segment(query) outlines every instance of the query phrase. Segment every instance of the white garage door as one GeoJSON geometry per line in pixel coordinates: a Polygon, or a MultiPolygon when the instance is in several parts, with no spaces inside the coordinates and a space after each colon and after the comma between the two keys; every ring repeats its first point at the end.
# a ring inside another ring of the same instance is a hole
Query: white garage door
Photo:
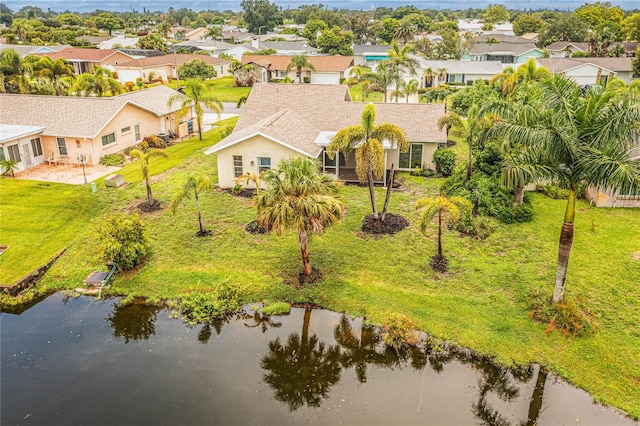
{"type": "Polygon", "coordinates": [[[140,72],[137,70],[125,70],[119,69],[118,71],[117,69],[118,77],[118,81],[119,81],[124,84],[125,82],[129,81],[135,83],[137,78],[140,77],[140,72]]]}
{"type": "Polygon", "coordinates": [[[340,80],[339,73],[312,73],[311,80],[311,84],[339,84],[340,80]]]}

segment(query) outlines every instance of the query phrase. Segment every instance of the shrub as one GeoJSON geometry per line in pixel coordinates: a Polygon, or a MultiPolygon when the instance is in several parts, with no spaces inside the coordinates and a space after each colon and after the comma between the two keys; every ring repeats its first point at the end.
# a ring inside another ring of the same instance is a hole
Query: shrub
{"type": "Polygon", "coordinates": [[[141,143],[142,144],[146,144],[147,148],[151,149],[158,148],[164,148],[165,146],[165,141],[161,138],[159,136],[153,135],[149,135],[151,136],[146,136],[141,143]]]}
{"type": "Polygon", "coordinates": [[[134,85],[135,84],[131,81],[128,81],[124,83],[125,88],[130,92],[133,91],[134,85]]]}
{"type": "Polygon", "coordinates": [[[437,149],[432,157],[436,167],[436,171],[444,176],[450,176],[453,172],[455,164],[456,157],[455,153],[451,150],[445,148],[443,149],[437,149]]]}
{"type": "Polygon", "coordinates": [[[563,301],[556,303],[552,303],[550,295],[537,291],[532,296],[530,306],[530,316],[536,320],[548,324],[547,333],[549,333],[552,328],[556,328],[566,333],[582,336],[594,334],[598,330],[598,325],[594,318],[594,316],[586,306],[582,300],[574,299],[565,296],[563,301]]]}
{"type": "Polygon", "coordinates": [[[568,189],[564,189],[554,185],[548,185],[539,185],[535,188],[539,191],[543,193],[548,197],[554,199],[568,199],[570,191],[568,189]]]}
{"type": "Polygon", "coordinates": [[[308,84],[309,83],[311,82],[311,78],[309,77],[303,77],[303,82],[308,84]]]}
{"type": "Polygon", "coordinates": [[[266,305],[262,309],[262,315],[282,315],[290,313],[291,308],[290,304],[286,302],[277,302],[266,305]]]}
{"type": "Polygon", "coordinates": [[[496,218],[501,222],[507,224],[530,222],[533,217],[533,209],[529,204],[524,204],[520,206],[513,206],[503,207],[497,211],[496,218]]]}
{"type": "Polygon", "coordinates": [[[230,135],[233,131],[233,126],[225,126],[220,132],[220,138],[223,139],[230,135]]]}
{"type": "Polygon", "coordinates": [[[100,243],[99,247],[102,258],[108,262],[113,262],[117,265],[119,269],[127,270],[135,267],[144,261],[149,251],[149,244],[145,234],[145,227],[138,214],[130,215],[122,214],[107,218],[98,228],[100,243]]]}
{"type": "Polygon", "coordinates": [[[471,214],[465,213],[459,221],[455,224],[451,223],[450,227],[456,230],[462,234],[477,239],[485,239],[492,234],[496,227],[495,221],[486,216],[478,216],[474,218],[471,214]]]}
{"type": "Polygon", "coordinates": [[[109,155],[102,156],[100,159],[100,164],[107,166],[115,166],[119,167],[123,166],[124,162],[125,159],[123,154],[107,154],[109,155]]]}
{"type": "Polygon", "coordinates": [[[385,344],[398,350],[411,346],[416,346],[419,342],[418,334],[415,330],[416,326],[415,322],[410,318],[404,314],[398,313],[393,313],[384,324],[382,336],[385,344]]]}
{"type": "Polygon", "coordinates": [[[238,195],[242,193],[244,189],[242,185],[240,184],[235,184],[231,189],[231,193],[235,195],[238,195]]]}
{"type": "Polygon", "coordinates": [[[231,285],[225,281],[213,291],[207,293],[199,292],[184,296],[180,298],[179,311],[186,323],[190,325],[195,325],[199,323],[211,323],[236,311],[241,307],[238,289],[231,285]]]}

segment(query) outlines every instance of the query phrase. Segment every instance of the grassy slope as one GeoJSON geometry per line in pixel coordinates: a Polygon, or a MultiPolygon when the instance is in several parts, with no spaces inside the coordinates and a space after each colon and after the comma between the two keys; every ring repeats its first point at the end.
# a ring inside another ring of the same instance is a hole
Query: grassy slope
{"type": "MultiPolygon", "coordinates": [[[[415,225],[395,236],[378,238],[362,237],[358,231],[362,217],[370,211],[366,189],[349,185],[341,190],[348,207],[345,220],[310,242],[311,263],[326,274],[323,282],[297,291],[282,282],[301,267],[295,234],[252,236],[242,229],[255,215],[251,202],[220,191],[202,195],[204,219],[213,236],[202,240],[194,237],[198,225],[193,202],[188,202],[174,217],[166,209],[146,216],[153,253],[148,263],[137,272],[118,276],[112,291],[155,298],[174,297],[189,291],[206,291],[226,279],[243,288],[247,300],[272,299],[291,301],[311,300],[330,309],[366,316],[370,322],[381,323],[391,311],[401,311],[413,316],[423,330],[494,356],[502,363],[539,361],[595,395],[599,400],[616,405],[638,418],[640,414],[640,287],[640,264],[634,254],[640,251],[640,214],[632,209],[596,209],[581,201],[576,221],[576,238],[568,275],[567,294],[586,298],[599,319],[600,331],[592,337],[570,338],[555,330],[545,336],[545,325],[533,323],[527,316],[527,296],[537,288],[551,292],[564,202],[534,195],[535,220],[528,224],[501,226],[487,241],[475,241],[445,232],[444,249],[451,263],[451,273],[440,277],[428,268],[428,260],[435,250],[435,231],[426,237],[417,232],[418,213],[412,208],[418,197],[436,193],[438,181],[405,176],[406,190],[393,194],[390,210],[407,216],[415,225]]],[[[52,269],[41,284],[43,288],[77,287],[87,273],[102,266],[97,254],[96,235],[91,227],[52,269]]],[[[215,156],[205,156],[199,147],[184,163],[154,179],[154,195],[165,203],[187,176],[200,171],[215,175],[215,156]]],[[[127,210],[144,198],[144,186],[138,182],[124,191],[101,191],[99,196],[108,198],[112,210],[127,210]]],[[[216,137],[208,133],[209,146],[216,137]]],[[[135,162],[130,173],[135,176],[135,162]]]]}
{"type": "MultiPolygon", "coordinates": [[[[237,102],[241,97],[249,95],[251,88],[249,87],[235,87],[235,81],[233,76],[226,76],[207,81],[207,84],[213,89],[212,92],[220,102],[237,102]]],[[[175,89],[177,88],[177,80],[172,80],[165,85],[175,89]]]]}

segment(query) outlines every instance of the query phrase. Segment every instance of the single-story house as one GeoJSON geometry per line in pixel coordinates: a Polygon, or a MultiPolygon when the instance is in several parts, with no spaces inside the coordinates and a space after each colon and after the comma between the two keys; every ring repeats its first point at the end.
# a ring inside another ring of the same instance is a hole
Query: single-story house
{"type": "Polygon", "coordinates": [[[259,50],[272,49],[276,51],[278,55],[298,55],[302,54],[311,55],[318,53],[318,49],[312,46],[306,41],[286,41],[282,42],[270,41],[260,41],[256,38],[251,41],[251,46],[259,50]]]}
{"type": "Polygon", "coordinates": [[[202,40],[189,40],[179,43],[170,46],[170,53],[173,53],[174,49],[187,49],[192,52],[199,51],[205,51],[209,52],[213,56],[217,56],[221,53],[236,46],[222,41],[214,40],[200,39],[202,40]]]}
{"type": "MultiPolygon", "coordinates": [[[[345,181],[357,181],[355,170],[355,157],[352,152],[346,156],[338,152],[332,160],[325,150],[331,138],[342,128],[360,123],[365,103],[352,102],[348,88],[343,85],[301,85],[255,84],[243,108],[233,133],[205,152],[209,154],[217,154],[218,176],[220,187],[231,187],[235,185],[236,178],[247,172],[258,173],[276,166],[281,159],[302,156],[317,159],[323,171],[332,174],[345,181]]],[[[433,155],[436,149],[446,143],[446,132],[438,130],[437,121],[445,112],[444,104],[423,104],[387,103],[377,105],[376,124],[387,123],[396,124],[405,131],[411,143],[409,152],[401,153],[387,141],[382,141],[385,154],[385,172],[379,183],[386,184],[388,171],[393,163],[397,170],[412,170],[416,167],[433,168],[433,155]]]]}
{"type": "Polygon", "coordinates": [[[260,49],[254,47],[249,43],[244,43],[240,44],[236,44],[222,52],[223,53],[230,56],[239,61],[242,61],[242,56],[249,52],[255,52],[260,49]]]}
{"type": "Polygon", "coordinates": [[[218,77],[228,74],[230,61],[205,55],[189,54],[170,54],[166,55],[149,57],[135,59],[119,64],[116,68],[118,76],[118,80],[123,83],[128,81],[135,82],[137,78],[142,78],[143,81],[148,82],[152,73],[157,78],[167,81],[177,78],[177,67],[193,59],[199,59],[214,67],[218,77]]]}
{"type": "Polygon", "coordinates": [[[92,73],[96,67],[102,67],[114,71],[117,65],[124,62],[130,61],[132,57],[120,51],[111,49],[94,49],[68,48],[57,52],[38,53],[37,56],[48,56],[54,61],[60,58],[64,58],[73,66],[75,74],[88,73],[92,73]]]}
{"type": "Polygon", "coordinates": [[[404,75],[405,80],[412,78],[416,78],[420,83],[420,87],[436,87],[445,83],[465,83],[479,79],[484,80],[489,80],[502,72],[503,66],[501,62],[497,61],[469,61],[447,60],[426,60],[416,56],[412,57],[418,61],[419,66],[416,70],[416,76],[404,75]],[[426,75],[429,68],[431,71],[431,75],[426,75]],[[440,75],[441,71],[445,75],[440,75]]]}
{"type": "Polygon", "coordinates": [[[51,45],[47,46],[25,45],[12,44],[0,43],[0,52],[8,49],[12,49],[16,51],[22,58],[30,54],[48,54],[61,51],[73,47],[70,45],[51,45]]]}
{"type": "Polygon", "coordinates": [[[107,49],[130,48],[136,48],[138,43],[138,37],[127,37],[122,35],[118,35],[107,40],[102,41],[97,45],[98,49],[107,49]]]}
{"type": "MultiPolygon", "coordinates": [[[[302,71],[302,79],[308,78],[311,84],[340,84],[345,77],[348,77],[347,70],[353,66],[353,57],[336,55],[332,56],[319,56],[307,56],[307,60],[315,67],[315,70],[304,68],[302,71]]],[[[299,81],[296,68],[286,71],[292,59],[292,55],[244,55],[242,58],[242,64],[253,64],[259,71],[261,78],[258,82],[269,82],[272,80],[281,80],[288,76],[295,82],[299,81]]]]}
{"type": "Polygon", "coordinates": [[[162,85],[113,97],[40,96],[36,95],[0,94],[0,124],[3,128],[0,142],[4,158],[18,159],[18,169],[22,170],[46,161],[58,160],[71,163],[81,154],[86,155],[88,164],[96,165],[102,156],[118,152],[138,143],[146,136],[174,132],[180,136],[188,135],[188,117],[182,122],[177,122],[176,113],[180,108],[180,102],[170,107],[166,104],[170,96],[176,94],[175,90],[162,85]]]}
{"type": "MultiPolygon", "coordinates": [[[[591,62],[594,58],[540,58],[536,60],[538,64],[547,68],[553,73],[557,74],[561,74],[576,81],[579,85],[593,85],[607,80],[613,77],[617,77],[617,72],[598,64],[591,62]]],[[[613,58],[602,58],[605,59],[615,59],[613,58]]]]}
{"type": "Polygon", "coordinates": [[[525,63],[531,58],[541,58],[545,56],[544,52],[540,49],[531,41],[524,39],[516,41],[503,41],[493,42],[492,38],[496,39],[490,36],[484,36],[486,41],[477,43],[470,48],[468,52],[462,55],[462,60],[481,61],[498,61],[504,64],[521,64],[525,63]]]}
{"type": "Polygon", "coordinates": [[[633,57],[592,57],[590,58],[571,58],[572,60],[576,60],[579,62],[592,64],[605,70],[610,70],[614,72],[616,77],[622,80],[627,84],[629,84],[634,80],[640,77],[634,77],[632,61],[633,61],[633,57]]]}
{"type": "MultiPolygon", "coordinates": [[[[282,34],[278,32],[269,32],[267,33],[263,33],[254,35],[254,39],[257,39],[262,42],[266,42],[270,39],[276,38],[280,39],[283,38],[287,42],[296,42],[301,41],[308,42],[304,37],[294,34],[282,34]]],[[[304,30],[300,30],[301,33],[304,30]]]]}
{"type": "Polygon", "coordinates": [[[482,20],[476,19],[458,19],[458,27],[461,34],[466,32],[470,32],[476,34],[506,35],[514,36],[513,28],[512,24],[509,22],[494,24],[492,30],[483,30],[482,27],[486,25],[482,20]]]}
{"type": "Polygon", "coordinates": [[[81,41],[85,40],[86,41],[90,43],[94,46],[98,46],[101,43],[109,40],[116,37],[115,35],[99,36],[84,35],[76,37],[76,40],[81,41]]]}
{"type": "Polygon", "coordinates": [[[247,31],[243,30],[224,30],[223,28],[222,35],[222,41],[229,43],[242,43],[249,42],[253,39],[253,35],[247,31]]]}
{"type": "Polygon", "coordinates": [[[354,65],[372,67],[380,63],[381,61],[389,59],[388,52],[391,46],[385,45],[353,45],[354,53],[354,65]]]}
{"type": "MultiPolygon", "coordinates": [[[[551,58],[558,58],[571,57],[572,53],[577,52],[585,53],[590,52],[590,47],[588,42],[575,42],[559,41],[549,44],[545,49],[549,51],[551,58]]],[[[613,43],[608,49],[613,49],[616,45],[620,44],[624,49],[627,57],[634,57],[637,49],[637,42],[633,42],[625,41],[626,42],[613,43]]]]}

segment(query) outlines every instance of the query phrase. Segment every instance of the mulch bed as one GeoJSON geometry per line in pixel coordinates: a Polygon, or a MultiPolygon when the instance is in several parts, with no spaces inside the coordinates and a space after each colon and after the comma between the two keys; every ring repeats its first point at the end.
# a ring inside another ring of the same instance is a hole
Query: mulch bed
{"type": "Polygon", "coordinates": [[[244,189],[240,192],[236,192],[232,191],[232,188],[226,188],[228,189],[224,189],[224,191],[230,194],[238,197],[247,198],[252,198],[256,193],[255,189],[244,189]]]}
{"type": "Polygon", "coordinates": [[[260,234],[264,234],[268,231],[264,228],[259,226],[257,222],[258,221],[253,220],[255,221],[250,222],[245,226],[245,230],[251,234],[255,235],[260,234]]]}
{"type": "Polygon", "coordinates": [[[148,213],[160,210],[162,209],[162,205],[161,204],[158,200],[153,200],[155,201],[151,204],[150,204],[146,201],[141,203],[137,205],[137,207],[140,211],[144,213],[148,213]]]}
{"type": "Polygon", "coordinates": [[[213,235],[211,230],[207,230],[205,229],[204,231],[200,231],[200,230],[194,235],[197,237],[205,237],[213,235]]]}
{"type": "Polygon", "coordinates": [[[440,273],[444,273],[447,272],[448,268],[448,263],[447,259],[443,256],[436,255],[430,258],[430,265],[433,270],[440,273]]]}
{"type": "Polygon", "coordinates": [[[320,282],[324,279],[324,274],[319,270],[313,267],[312,268],[312,273],[309,277],[304,274],[304,270],[301,270],[295,274],[284,274],[283,279],[284,283],[292,286],[296,288],[301,288],[306,284],[311,284],[320,282]]]}
{"type": "Polygon", "coordinates": [[[387,213],[384,222],[374,219],[372,214],[364,217],[361,228],[362,231],[370,234],[394,234],[407,228],[411,223],[403,216],[390,213],[387,213]]]}

